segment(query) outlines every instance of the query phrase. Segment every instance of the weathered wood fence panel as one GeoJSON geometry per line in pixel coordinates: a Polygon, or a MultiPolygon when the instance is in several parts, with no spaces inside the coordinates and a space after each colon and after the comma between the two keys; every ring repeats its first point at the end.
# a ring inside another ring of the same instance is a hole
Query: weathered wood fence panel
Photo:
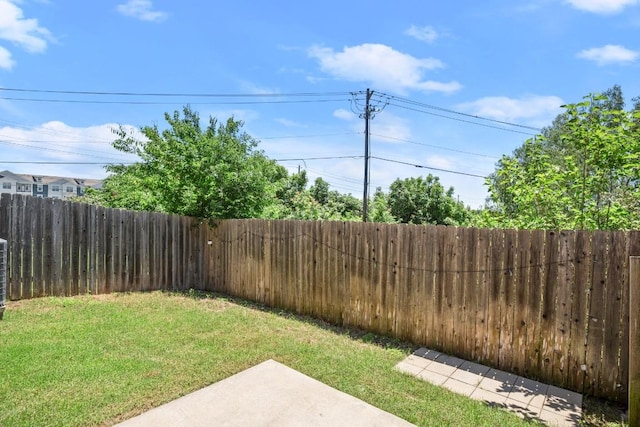
{"type": "Polygon", "coordinates": [[[155,213],[115,210],[58,200],[3,194],[0,198],[0,237],[9,240],[7,298],[14,300],[38,297],[128,291],[203,289],[225,293],[318,317],[338,324],[389,335],[573,390],[622,401],[627,400],[629,321],[629,256],[640,255],[640,232],[497,230],[435,226],[298,221],[225,220],[212,227],[191,218],[155,213]]]}
{"type": "Polygon", "coordinates": [[[225,220],[209,233],[218,246],[209,253],[219,268],[213,267],[207,289],[232,294],[319,317],[337,323],[397,337],[559,386],[593,395],[624,401],[627,395],[628,307],[629,290],[628,257],[640,254],[640,232],[617,232],[497,230],[405,225],[328,222],[242,220],[225,220]]]}
{"type": "Polygon", "coordinates": [[[0,198],[0,233],[9,243],[7,270],[8,288],[7,296],[11,301],[46,296],[64,296],[88,293],[105,293],[119,291],[178,290],[204,287],[205,273],[201,267],[205,260],[204,248],[207,241],[208,228],[194,219],[156,213],[115,210],[55,199],[47,199],[18,195],[2,194],[0,198]],[[174,276],[175,271],[182,271],[181,275],[174,276]],[[169,237],[169,228],[175,233],[169,237]]]}

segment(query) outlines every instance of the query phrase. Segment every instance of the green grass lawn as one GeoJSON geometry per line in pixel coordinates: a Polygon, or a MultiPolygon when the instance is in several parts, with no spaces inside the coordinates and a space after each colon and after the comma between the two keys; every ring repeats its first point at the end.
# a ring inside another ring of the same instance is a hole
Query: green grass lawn
{"type": "Polygon", "coordinates": [[[0,327],[0,426],[34,426],[110,425],[220,380],[268,359],[274,359],[292,368],[416,424],[426,426],[509,426],[532,425],[512,414],[493,408],[396,371],[392,367],[414,349],[396,343],[377,339],[371,335],[335,328],[318,321],[269,310],[241,301],[203,294],[180,295],[155,292],[142,294],[121,294],[64,298],[45,298],[9,303],[0,327]]]}

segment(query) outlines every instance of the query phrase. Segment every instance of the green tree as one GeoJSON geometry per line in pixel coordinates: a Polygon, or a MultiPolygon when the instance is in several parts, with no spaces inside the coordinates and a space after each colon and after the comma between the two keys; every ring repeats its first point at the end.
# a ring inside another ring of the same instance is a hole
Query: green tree
{"type": "MultiPolygon", "coordinates": [[[[487,183],[491,190],[491,197],[487,200],[489,208],[495,208],[499,206],[499,211],[506,216],[515,216],[521,207],[512,200],[513,194],[511,180],[504,178],[509,175],[497,173],[504,167],[503,162],[516,161],[525,168],[532,160],[530,147],[527,148],[527,143],[532,141],[536,152],[544,153],[545,159],[549,167],[564,168],[566,156],[580,157],[576,146],[565,136],[572,132],[570,124],[571,117],[568,110],[556,116],[550,126],[543,128],[540,135],[518,147],[511,156],[505,156],[498,162],[495,172],[489,175],[487,183]]],[[[590,115],[590,119],[609,127],[615,127],[615,123],[609,120],[608,111],[623,111],[625,103],[620,85],[614,85],[602,94],[592,98],[590,115]]]]}
{"type": "Polygon", "coordinates": [[[369,216],[369,220],[373,222],[390,223],[394,223],[398,222],[396,218],[392,215],[389,205],[388,199],[389,199],[388,195],[384,193],[380,187],[377,187],[374,195],[373,199],[370,204],[370,208],[368,212],[369,216]]]}
{"type": "Polygon", "coordinates": [[[312,196],[316,201],[322,205],[326,205],[329,201],[329,190],[330,186],[329,183],[319,176],[314,182],[310,189],[309,189],[312,196]]]}
{"type": "Polygon", "coordinates": [[[145,138],[138,139],[128,134],[122,126],[115,131],[117,138],[112,144],[118,150],[137,155],[142,161],[130,166],[108,166],[112,175],[105,181],[102,199],[107,206],[153,210],[208,219],[260,217],[267,206],[273,202],[278,183],[287,176],[286,170],[256,150],[257,142],[242,130],[243,123],[230,118],[224,123],[220,123],[214,118],[210,118],[207,128],[201,128],[199,114],[188,107],[183,108],[182,114],[176,110],[173,115],[164,113],[168,128],[161,131],[157,125],[143,127],[141,131],[145,138]]]}
{"type": "Polygon", "coordinates": [[[566,111],[557,118],[553,127],[542,135],[526,142],[511,156],[505,156],[498,162],[495,173],[487,180],[492,202],[492,213],[498,224],[529,228],[570,228],[605,229],[636,228],[640,223],[638,219],[640,197],[637,180],[640,162],[640,135],[637,124],[640,117],[638,110],[625,111],[619,87],[615,87],[603,95],[587,95],[582,102],[565,106],[566,111]]]}
{"type": "Polygon", "coordinates": [[[388,204],[391,215],[402,223],[425,224],[464,225],[469,220],[469,213],[461,202],[454,199],[454,187],[445,190],[437,177],[430,174],[426,178],[420,177],[395,180],[391,185],[388,197],[388,204]]]}

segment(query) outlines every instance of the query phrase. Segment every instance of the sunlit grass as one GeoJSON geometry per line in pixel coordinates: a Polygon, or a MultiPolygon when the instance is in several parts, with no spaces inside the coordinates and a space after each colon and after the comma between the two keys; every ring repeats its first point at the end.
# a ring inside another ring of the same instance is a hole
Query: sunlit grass
{"type": "Polygon", "coordinates": [[[0,327],[0,426],[38,426],[110,425],[215,382],[269,359],[274,359],[290,367],[418,425],[431,426],[517,426],[530,424],[512,414],[492,408],[396,371],[392,367],[413,350],[397,343],[330,326],[321,322],[269,310],[240,301],[202,294],[181,295],[157,293],[147,293],[65,298],[46,298],[10,303],[0,327]]]}

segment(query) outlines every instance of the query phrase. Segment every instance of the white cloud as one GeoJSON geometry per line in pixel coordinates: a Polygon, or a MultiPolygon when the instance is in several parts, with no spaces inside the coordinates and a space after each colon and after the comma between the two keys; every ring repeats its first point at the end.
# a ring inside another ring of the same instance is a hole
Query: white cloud
{"type": "MultiPolygon", "coordinates": [[[[396,144],[405,142],[412,139],[412,135],[410,125],[408,120],[397,116],[387,111],[383,111],[372,120],[370,122],[370,133],[374,142],[377,141],[396,144]]],[[[359,123],[359,130],[363,132],[363,123],[359,123]]]]}
{"type": "Polygon", "coordinates": [[[319,62],[321,70],[337,79],[341,79],[355,82],[370,82],[377,88],[403,94],[408,90],[419,90],[425,92],[434,92],[453,93],[462,87],[457,81],[443,82],[424,80],[424,75],[426,71],[444,68],[444,64],[440,60],[433,58],[426,58],[420,59],[404,53],[397,51],[390,47],[382,44],[363,44],[358,46],[346,47],[339,53],[330,48],[314,46],[308,50],[308,55],[319,62]]]}
{"type": "Polygon", "coordinates": [[[418,40],[423,41],[429,43],[433,43],[439,36],[438,32],[434,28],[429,26],[420,27],[413,25],[403,32],[407,35],[412,37],[418,40]]]}
{"type": "Polygon", "coordinates": [[[504,121],[513,122],[524,121],[533,126],[543,126],[549,124],[554,117],[561,112],[560,105],[564,104],[563,100],[556,96],[529,95],[519,98],[511,98],[502,96],[490,97],[486,97],[470,102],[460,104],[456,106],[457,109],[471,114],[483,117],[504,121]]]}
{"type": "Polygon", "coordinates": [[[10,51],[9,51],[1,46],[0,47],[0,68],[9,69],[10,69],[15,65],[15,61],[12,58],[10,51]]]}
{"type": "Polygon", "coordinates": [[[309,127],[305,124],[298,122],[285,118],[276,118],[275,121],[280,124],[286,127],[293,128],[306,128],[309,127]]]}
{"type": "Polygon", "coordinates": [[[434,155],[430,155],[432,156],[427,157],[426,162],[427,166],[440,169],[452,169],[453,165],[452,161],[442,156],[434,155]]]}
{"type": "Polygon", "coordinates": [[[578,57],[589,60],[594,61],[599,65],[604,65],[618,63],[628,63],[633,62],[640,57],[640,52],[631,50],[619,45],[606,45],[602,47],[583,50],[577,54],[578,57]]]}
{"type": "Polygon", "coordinates": [[[598,14],[613,14],[621,12],[625,7],[637,4],[639,0],[565,0],[565,2],[577,9],[598,14]]]}
{"type": "Polygon", "coordinates": [[[338,109],[333,112],[333,116],[340,119],[345,120],[353,120],[357,118],[357,115],[350,111],[345,109],[338,109]]]}
{"type": "MultiPolygon", "coordinates": [[[[41,53],[45,51],[49,41],[54,40],[49,30],[39,25],[38,19],[25,19],[22,10],[12,2],[8,0],[0,0],[0,40],[7,41],[25,50],[30,53],[41,53]]],[[[0,45],[0,68],[10,69],[16,64],[13,59],[9,50],[0,45]]]]}
{"type": "Polygon", "coordinates": [[[166,12],[153,9],[152,0],[130,0],[126,3],[124,3],[117,6],[117,11],[123,15],[135,18],[143,21],[158,22],[164,21],[169,16],[166,12]]]}
{"type": "MultiPolygon", "coordinates": [[[[111,123],[87,127],[73,127],[59,121],[51,121],[32,128],[27,129],[7,126],[0,129],[0,138],[3,142],[3,161],[21,161],[111,163],[135,161],[137,157],[116,151],[110,144],[116,137],[111,130],[119,126],[111,123]]],[[[76,165],[62,165],[5,164],[1,167],[19,173],[37,173],[45,175],[102,178],[107,175],[102,165],[98,164],[76,165]]],[[[139,138],[143,138],[138,129],[132,126],[126,125],[127,131],[139,138]]]]}

